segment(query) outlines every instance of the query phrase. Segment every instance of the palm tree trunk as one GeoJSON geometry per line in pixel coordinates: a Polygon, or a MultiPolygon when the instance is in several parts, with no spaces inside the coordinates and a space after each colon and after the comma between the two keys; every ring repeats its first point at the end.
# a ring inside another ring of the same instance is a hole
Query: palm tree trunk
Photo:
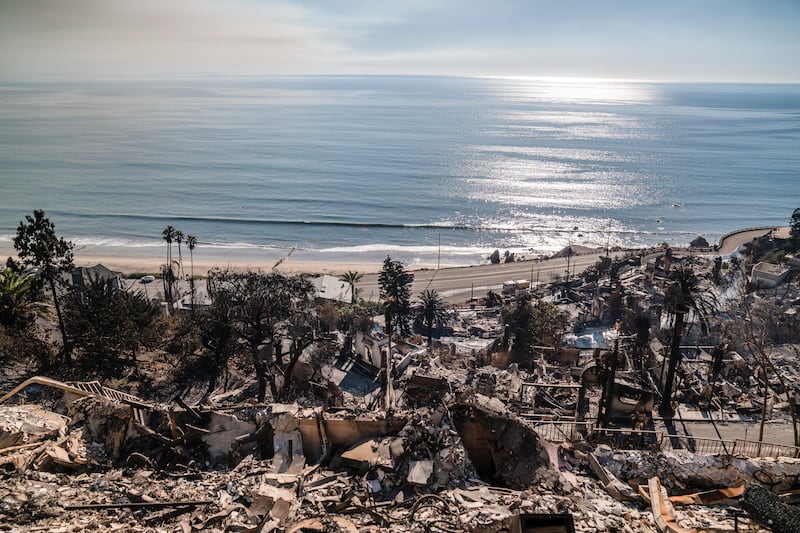
{"type": "Polygon", "coordinates": [[[193,262],[193,252],[192,247],[189,248],[190,254],[190,282],[191,300],[192,314],[195,310],[195,290],[194,285],[193,262]]]}
{"type": "Polygon", "coordinates": [[[428,347],[430,353],[432,346],[433,324],[433,320],[430,320],[427,325],[428,327],[428,333],[427,337],[428,341],[428,347]]]}
{"type": "Polygon", "coordinates": [[[680,343],[682,336],[685,314],[683,313],[676,313],[670,350],[669,362],[666,380],[663,392],[661,405],[659,411],[662,416],[671,416],[674,414],[671,404],[672,389],[677,367],[681,360],[680,343]]]}
{"type": "Polygon", "coordinates": [[[178,245],[179,265],[179,279],[181,279],[185,278],[185,274],[183,270],[182,258],[181,247],[181,243],[180,241],[176,244],[178,245]]]}

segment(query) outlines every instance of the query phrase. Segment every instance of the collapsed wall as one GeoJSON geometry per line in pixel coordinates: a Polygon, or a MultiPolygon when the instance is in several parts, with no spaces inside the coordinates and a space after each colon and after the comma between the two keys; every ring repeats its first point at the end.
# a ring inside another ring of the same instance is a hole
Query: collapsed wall
{"type": "Polygon", "coordinates": [[[557,473],[553,468],[548,453],[536,432],[523,421],[506,409],[502,402],[476,394],[474,400],[452,406],[451,410],[453,421],[472,462],[481,478],[490,483],[518,490],[524,489],[538,483],[557,478],[557,473]]]}

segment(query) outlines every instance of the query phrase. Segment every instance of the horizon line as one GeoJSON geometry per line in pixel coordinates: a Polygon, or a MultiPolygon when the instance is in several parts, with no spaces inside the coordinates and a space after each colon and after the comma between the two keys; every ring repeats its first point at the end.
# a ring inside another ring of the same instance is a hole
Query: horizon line
{"type": "Polygon", "coordinates": [[[123,75],[100,77],[91,76],[75,77],[64,76],[42,77],[16,77],[8,79],[0,78],[0,83],[6,84],[23,83],[70,83],[127,82],[211,78],[226,79],[285,78],[340,77],[413,78],[484,79],[557,82],[562,83],[585,83],[590,82],[611,83],[662,84],[773,85],[800,85],[800,79],[792,81],[784,80],[725,80],[691,79],[681,80],[596,76],[563,76],[543,75],[489,74],[484,75],[413,73],[273,73],[226,73],[204,72],[175,72],[128,76],[123,75]]]}

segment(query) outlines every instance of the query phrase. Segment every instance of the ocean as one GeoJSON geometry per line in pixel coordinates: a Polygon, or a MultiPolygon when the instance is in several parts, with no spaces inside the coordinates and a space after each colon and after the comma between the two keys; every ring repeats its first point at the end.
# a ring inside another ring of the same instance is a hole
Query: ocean
{"type": "Polygon", "coordinates": [[[167,224],[199,238],[195,255],[282,257],[289,253],[314,261],[373,262],[389,255],[408,264],[464,265],[482,263],[494,249],[526,255],[554,252],[569,244],[637,247],[663,243],[684,245],[700,234],[712,243],[725,233],[744,227],[787,224],[792,211],[800,205],[800,85],[646,83],[629,81],[388,76],[310,76],[302,77],[197,77],[129,82],[57,83],[0,83],[0,244],[8,248],[18,222],[35,209],[44,209],[60,235],[95,253],[161,254],[161,232],[167,224]]]}

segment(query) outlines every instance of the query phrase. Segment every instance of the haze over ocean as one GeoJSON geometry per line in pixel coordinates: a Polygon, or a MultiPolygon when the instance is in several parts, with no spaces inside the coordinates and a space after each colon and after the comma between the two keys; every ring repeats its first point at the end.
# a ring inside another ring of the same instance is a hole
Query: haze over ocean
{"type": "Polygon", "coordinates": [[[168,223],[199,238],[201,249],[280,256],[292,248],[312,260],[374,261],[389,253],[407,264],[435,261],[441,243],[442,265],[479,263],[495,248],[523,253],[556,251],[569,243],[591,246],[685,244],[700,234],[712,242],[729,231],[750,226],[786,225],[793,209],[800,206],[800,85],[720,84],[665,84],[616,81],[388,76],[305,76],[256,78],[187,78],[118,83],[0,83],[0,245],[9,243],[19,221],[36,209],[44,209],[61,235],[81,246],[156,253],[162,248],[161,231],[168,223]]]}

